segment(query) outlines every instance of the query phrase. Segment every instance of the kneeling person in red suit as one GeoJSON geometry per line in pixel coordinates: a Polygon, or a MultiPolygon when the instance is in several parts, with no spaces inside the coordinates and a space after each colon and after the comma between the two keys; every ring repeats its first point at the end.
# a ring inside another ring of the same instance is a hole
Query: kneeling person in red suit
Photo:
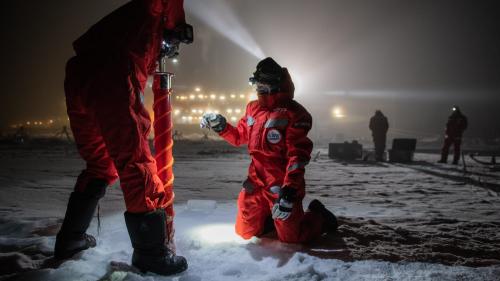
{"type": "Polygon", "coordinates": [[[250,79],[257,87],[258,100],[252,101],[247,105],[245,114],[235,127],[227,123],[225,118],[219,114],[208,113],[203,116],[201,126],[211,128],[233,146],[247,145],[251,160],[247,178],[243,184],[243,188],[238,197],[238,210],[235,227],[236,233],[245,239],[264,234],[272,221],[280,241],[290,243],[300,243],[310,241],[327,232],[334,233],[338,225],[334,214],[327,210],[321,202],[314,200],[309,205],[309,211],[303,212],[302,201],[305,195],[305,183],[304,179],[305,167],[309,161],[313,145],[307,135],[312,125],[312,118],[305,108],[293,99],[294,86],[287,69],[282,67],[271,58],[267,58],[258,63],[255,73],[250,79]]]}

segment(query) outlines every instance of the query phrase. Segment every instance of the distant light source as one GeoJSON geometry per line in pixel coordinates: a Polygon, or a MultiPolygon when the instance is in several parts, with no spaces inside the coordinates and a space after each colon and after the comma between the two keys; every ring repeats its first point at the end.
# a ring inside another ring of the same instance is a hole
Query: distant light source
{"type": "Polygon", "coordinates": [[[218,98],[221,100],[225,100],[227,98],[223,95],[222,95],[218,98]]]}
{"type": "Polygon", "coordinates": [[[190,100],[193,100],[197,97],[195,95],[191,94],[189,97],[190,100]]]}
{"type": "Polygon", "coordinates": [[[172,62],[175,64],[176,64],[180,61],[176,58],[174,58],[173,60],[172,58],[172,62]]]}
{"type": "Polygon", "coordinates": [[[345,117],[345,113],[344,115],[342,108],[337,106],[332,109],[332,116],[335,118],[339,118],[337,119],[343,118],[345,117]]]}
{"type": "Polygon", "coordinates": [[[196,92],[200,92],[201,90],[201,88],[200,87],[196,87],[195,90],[196,92]]]}
{"type": "Polygon", "coordinates": [[[229,118],[232,119],[230,120],[234,122],[237,121],[237,118],[233,116],[234,117],[229,118]]]}
{"type": "Polygon", "coordinates": [[[215,98],[216,100],[216,95],[215,94],[211,94],[210,97],[210,99],[214,100],[215,98]]]}

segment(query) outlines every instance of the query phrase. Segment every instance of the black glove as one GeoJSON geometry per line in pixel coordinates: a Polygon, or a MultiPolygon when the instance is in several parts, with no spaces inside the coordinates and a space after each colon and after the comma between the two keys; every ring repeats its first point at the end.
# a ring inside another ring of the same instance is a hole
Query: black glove
{"type": "Polygon", "coordinates": [[[226,127],[227,123],[226,118],[220,114],[210,113],[205,113],[202,117],[200,124],[201,129],[202,128],[208,128],[213,130],[217,133],[219,133],[223,131],[226,127]]]}
{"type": "Polygon", "coordinates": [[[292,212],[294,203],[296,200],[296,190],[293,188],[285,186],[280,189],[278,199],[273,207],[272,211],[272,215],[273,219],[279,219],[284,220],[288,219],[292,212]]]}

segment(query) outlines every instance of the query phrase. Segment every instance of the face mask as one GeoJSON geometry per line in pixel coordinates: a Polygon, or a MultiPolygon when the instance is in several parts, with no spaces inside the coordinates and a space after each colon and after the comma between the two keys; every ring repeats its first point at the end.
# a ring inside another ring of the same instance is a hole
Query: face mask
{"type": "Polygon", "coordinates": [[[258,101],[260,106],[270,109],[272,109],[275,107],[276,107],[278,100],[278,96],[275,94],[258,94],[258,101]]]}
{"type": "Polygon", "coordinates": [[[271,93],[271,89],[270,85],[261,83],[257,83],[256,86],[256,90],[258,94],[269,95],[271,93]]]}

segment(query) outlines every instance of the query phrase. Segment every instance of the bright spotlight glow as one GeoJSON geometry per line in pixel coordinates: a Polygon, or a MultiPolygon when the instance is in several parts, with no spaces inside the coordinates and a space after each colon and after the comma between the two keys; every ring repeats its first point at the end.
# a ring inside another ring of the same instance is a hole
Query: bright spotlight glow
{"type": "Polygon", "coordinates": [[[175,64],[176,64],[180,61],[176,58],[174,58],[173,60],[172,58],[172,62],[175,64]]]}
{"type": "Polygon", "coordinates": [[[236,98],[236,95],[232,94],[230,96],[232,99],[236,98]]]}
{"type": "Polygon", "coordinates": [[[233,116],[233,117],[230,118],[230,120],[234,122],[237,121],[237,118],[233,116]]]}
{"type": "Polygon", "coordinates": [[[196,92],[200,92],[201,90],[201,88],[200,87],[196,87],[195,90],[196,92]]]}
{"type": "Polygon", "coordinates": [[[241,109],[238,108],[234,110],[236,114],[237,112],[238,114],[241,113],[241,109]]]}
{"type": "Polygon", "coordinates": [[[175,109],[177,110],[174,110],[174,115],[176,115],[176,116],[180,114],[180,110],[179,109],[175,109]]]}
{"type": "Polygon", "coordinates": [[[225,100],[227,98],[223,95],[222,95],[218,98],[221,100],[225,100]]]}
{"type": "Polygon", "coordinates": [[[226,111],[226,112],[231,114],[233,111],[232,109],[228,108],[226,111]]]}
{"type": "Polygon", "coordinates": [[[216,100],[216,95],[215,94],[211,94],[210,97],[210,99],[214,100],[215,98],[216,100]]]}
{"type": "Polygon", "coordinates": [[[341,108],[337,106],[332,109],[332,116],[335,118],[344,118],[345,116],[345,114],[343,112],[342,108],[341,108]]]}
{"type": "Polygon", "coordinates": [[[212,224],[210,225],[204,225],[193,229],[190,234],[194,238],[202,243],[211,245],[225,243],[245,244],[247,242],[235,233],[234,224],[212,224]]]}
{"type": "Polygon", "coordinates": [[[195,95],[191,94],[189,97],[190,100],[193,100],[197,97],[195,95]]]}
{"type": "Polygon", "coordinates": [[[239,96],[242,100],[243,98],[244,100],[245,96],[244,94],[240,94],[239,96]]]}
{"type": "Polygon", "coordinates": [[[239,20],[229,4],[224,0],[201,1],[197,0],[186,0],[185,5],[186,11],[200,19],[203,22],[252,55],[259,59],[263,59],[265,56],[262,50],[248,31],[239,20]]]}

